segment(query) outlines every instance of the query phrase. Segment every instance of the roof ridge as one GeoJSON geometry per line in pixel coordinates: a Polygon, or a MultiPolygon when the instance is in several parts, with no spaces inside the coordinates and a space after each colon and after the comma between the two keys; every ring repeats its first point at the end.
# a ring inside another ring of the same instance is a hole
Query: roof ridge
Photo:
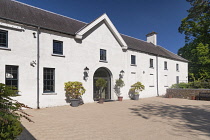
{"type": "Polygon", "coordinates": [[[21,4],[31,7],[37,9],[50,13],[56,15],[64,17],[70,19],[80,22],[87,24],[89,23],[87,23],[73,18],[71,18],[67,16],[62,15],[57,13],[55,13],[51,11],[50,11],[37,7],[24,3],[21,2],[16,0],[11,0],[11,1],[21,4]]]}
{"type": "Polygon", "coordinates": [[[153,43],[150,43],[144,40],[137,38],[127,35],[120,33],[120,34],[134,39],[140,41],[142,41],[146,43],[151,44],[155,46],[159,46],[158,45],[154,45],[153,43]]]}

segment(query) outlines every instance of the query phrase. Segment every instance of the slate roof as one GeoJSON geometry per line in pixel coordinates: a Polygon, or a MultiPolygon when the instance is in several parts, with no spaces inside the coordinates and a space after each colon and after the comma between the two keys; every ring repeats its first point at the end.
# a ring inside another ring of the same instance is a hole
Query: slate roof
{"type": "MultiPolygon", "coordinates": [[[[67,34],[74,35],[78,31],[87,26],[87,23],[82,22],[74,19],[57,14],[31,6],[18,2],[10,0],[0,0],[0,19],[4,19],[9,20],[15,22],[22,23],[28,25],[38,26],[44,29],[50,30],[67,34]]],[[[128,46],[128,49],[133,50],[139,51],[141,52],[164,57],[171,59],[187,62],[189,62],[187,60],[159,46],[155,46],[154,44],[150,43],[131,37],[124,35],[120,34],[128,46]]]]}

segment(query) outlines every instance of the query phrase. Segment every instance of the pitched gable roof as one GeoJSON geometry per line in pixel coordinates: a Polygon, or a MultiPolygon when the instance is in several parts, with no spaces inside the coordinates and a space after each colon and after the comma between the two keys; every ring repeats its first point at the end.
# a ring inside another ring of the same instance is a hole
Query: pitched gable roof
{"type": "MultiPolygon", "coordinates": [[[[10,0],[0,0],[0,19],[10,20],[11,21],[20,23],[33,26],[38,26],[41,28],[49,30],[63,33],[73,35],[77,35],[75,34],[85,29],[89,25],[95,21],[95,20],[92,22],[88,24],[71,18],[60,15],[44,10],[31,6],[16,1],[10,0]]],[[[125,43],[129,50],[136,50],[142,52],[160,56],[165,57],[171,59],[187,62],[189,62],[188,61],[181,57],[159,46],[156,46],[151,43],[148,43],[144,41],[131,37],[124,35],[120,34],[125,43]]],[[[120,38],[119,34],[118,37],[120,38]]]]}
{"type": "Polygon", "coordinates": [[[79,21],[73,19],[68,17],[63,16],[50,12],[37,8],[18,2],[9,0],[0,0],[0,17],[4,19],[8,19],[12,21],[19,22],[36,26],[40,26],[41,28],[48,29],[59,32],[61,32],[73,35],[76,32],[82,27],[86,25],[86,23],[79,21]]]}
{"type": "Polygon", "coordinates": [[[185,62],[189,62],[187,60],[171,52],[160,46],[157,46],[151,43],[146,42],[135,38],[131,37],[121,34],[121,35],[127,44],[128,45],[128,49],[139,51],[144,53],[153,54],[151,55],[156,55],[167,58],[176,60],[185,62]]]}

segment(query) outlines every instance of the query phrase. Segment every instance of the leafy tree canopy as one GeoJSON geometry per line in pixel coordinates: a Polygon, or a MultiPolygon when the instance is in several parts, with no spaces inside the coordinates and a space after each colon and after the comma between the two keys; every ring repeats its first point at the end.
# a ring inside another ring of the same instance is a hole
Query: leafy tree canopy
{"type": "Polygon", "coordinates": [[[179,28],[179,32],[185,34],[185,42],[186,42],[185,46],[179,49],[178,54],[179,55],[188,60],[189,60],[189,75],[191,79],[190,80],[210,79],[210,0],[186,0],[191,3],[191,7],[188,11],[188,16],[181,21],[181,24],[179,28]]]}

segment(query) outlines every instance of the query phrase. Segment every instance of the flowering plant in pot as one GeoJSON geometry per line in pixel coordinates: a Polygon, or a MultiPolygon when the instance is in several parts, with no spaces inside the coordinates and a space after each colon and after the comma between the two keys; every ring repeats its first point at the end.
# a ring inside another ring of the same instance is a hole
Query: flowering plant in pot
{"type": "Polygon", "coordinates": [[[121,79],[117,79],[115,82],[115,90],[118,97],[118,101],[122,101],[123,97],[121,96],[119,95],[121,95],[120,88],[123,88],[121,87],[125,86],[124,81],[121,79]]]}
{"type": "Polygon", "coordinates": [[[144,90],[145,88],[145,87],[141,82],[137,82],[131,86],[131,91],[134,91],[133,96],[134,101],[135,100],[139,100],[139,92],[144,90]]]}
{"type": "Polygon", "coordinates": [[[81,97],[85,92],[86,91],[81,82],[76,81],[74,82],[69,82],[71,81],[65,83],[66,98],[67,97],[69,97],[71,102],[71,106],[74,107],[80,106],[79,105],[81,97]]]}
{"type": "Polygon", "coordinates": [[[102,93],[105,88],[107,85],[107,81],[105,79],[101,78],[100,78],[96,80],[96,87],[100,88],[99,89],[99,92],[100,96],[99,103],[101,103],[101,105],[104,101],[104,99],[102,97],[102,93]]]}

